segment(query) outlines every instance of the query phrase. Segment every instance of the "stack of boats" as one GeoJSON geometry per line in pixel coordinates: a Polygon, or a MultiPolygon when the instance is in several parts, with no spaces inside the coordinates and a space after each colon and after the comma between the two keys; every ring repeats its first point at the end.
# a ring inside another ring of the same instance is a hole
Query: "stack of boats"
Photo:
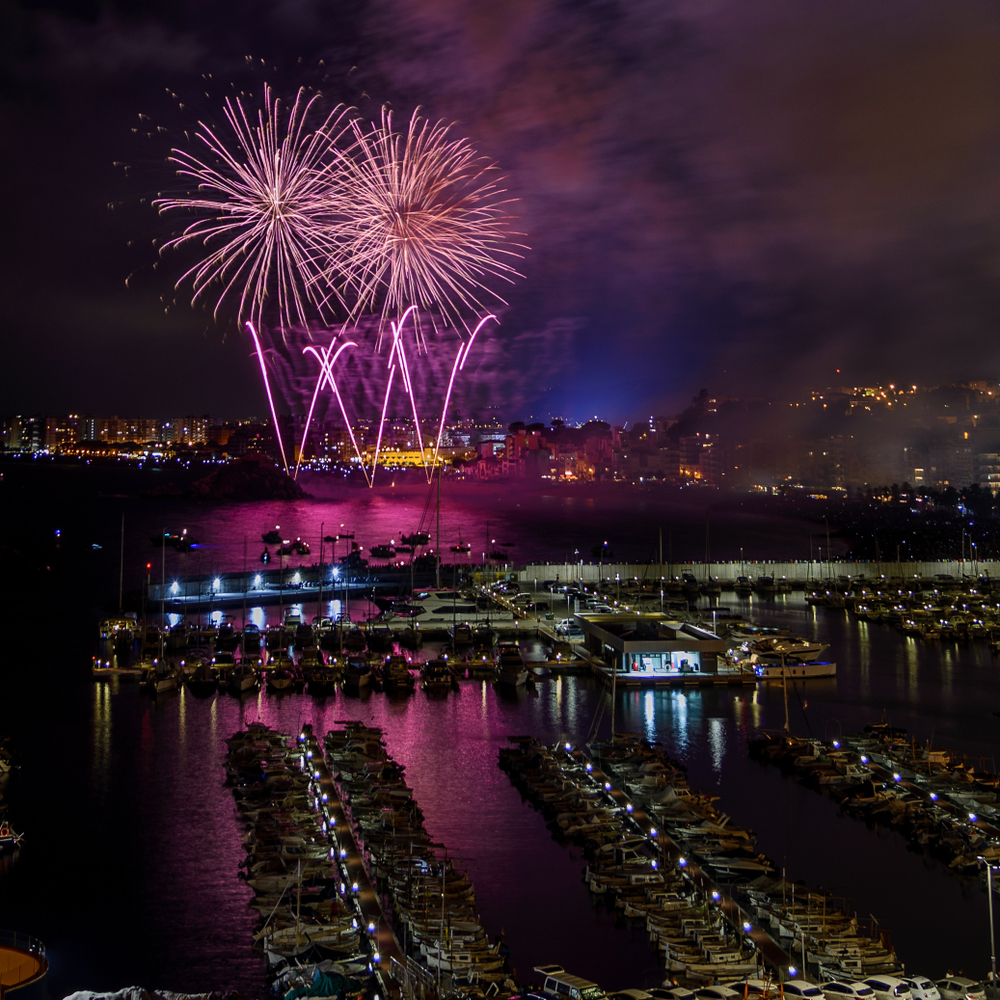
{"type": "Polygon", "coordinates": [[[798,775],[804,783],[824,791],[840,803],[845,812],[893,827],[917,846],[946,863],[955,874],[975,875],[983,872],[983,857],[1000,864],[1000,777],[979,762],[913,741],[904,731],[881,724],[868,726],[863,733],[845,735],[832,741],[794,737],[786,733],[762,733],[750,742],[750,755],[798,775]]]}
{"type": "Polygon", "coordinates": [[[725,899],[721,884],[740,882],[744,913],[770,925],[769,937],[774,945],[795,942],[795,954],[804,946],[810,964],[827,976],[855,976],[857,971],[889,973],[900,968],[894,952],[879,938],[866,935],[832,898],[797,887],[791,904],[786,883],[774,878],[775,863],[752,849],[756,838],[714,807],[712,797],[691,790],[682,768],[660,749],[632,736],[618,734],[611,741],[589,744],[590,757],[567,745],[549,748],[528,737],[513,737],[514,747],[501,750],[500,764],[546,816],[558,837],[569,837],[582,844],[589,860],[584,876],[590,890],[597,895],[610,895],[626,919],[643,921],[667,968],[693,982],[740,977],[755,972],[760,960],[749,937],[740,933],[737,907],[725,899]]]}
{"type": "Polygon", "coordinates": [[[325,737],[325,753],[369,877],[382,896],[383,905],[417,980],[431,988],[438,982],[447,992],[475,996],[515,987],[509,977],[506,950],[501,940],[491,943],[476,913],[474,886],[439,845],[433,845],[423,823],[423,817],[403,776],[404,769],[386,753],[381,730],[350,722],[342,729],[332,731],[325,737]]]}
{"type": "Polygon", "coordinates": [[[309,760],[314,752],[301,743],[294,751],[287,737],[261,724],[252,724],[227,740],[226,774],[247,829],[243,843],[248,853],[241,866],[255,895],[250,905],[260,912],[262,924],[254,937],[255,947],[263,951],[284,986],[289,986],[292,973],[310,981],[318,972],[352,983],[351,977],[365,974],[371,960],[363,953],[356,911],[338,891],[342,878],[331,844],[330,830],[309,760]]]}

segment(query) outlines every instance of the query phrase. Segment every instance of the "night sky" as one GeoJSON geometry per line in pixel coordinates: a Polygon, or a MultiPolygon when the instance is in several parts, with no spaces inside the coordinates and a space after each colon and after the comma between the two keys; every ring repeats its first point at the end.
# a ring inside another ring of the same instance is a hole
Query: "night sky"
{"type": "Polygon", "coordinates": [[[829,384],[1000,377],[1000,5],[959,0],[705,0],[594,2],[583,0],[413,0],[87,3],[9,0],[0,6],[0,173],[5,194],[0,291],[0,412],[242,415],[265,412],[251,353],[230,312],[217,322],[172,289],[185,261],[176,255],[159,262],[155,244],[173,231],[147,204],[174,180],[165,156],[200,116],[215,122],[231,85],[258,95],[266,79],[287,96],[306,84],[375,118],[385,101],[405,115],[420,104],[432,118],[449,118],[507,173],[530,251],[499,332],[509,378],[520,387],[503,418],[600,415],[617,421],[676,410],[699,389],[762,397],[829,384]]]}

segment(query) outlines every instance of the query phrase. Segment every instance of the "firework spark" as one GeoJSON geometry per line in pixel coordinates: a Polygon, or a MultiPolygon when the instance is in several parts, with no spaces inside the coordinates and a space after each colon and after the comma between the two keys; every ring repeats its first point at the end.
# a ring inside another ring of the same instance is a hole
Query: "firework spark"
{"type": "Polygon", "coordinates": [[[375,309],[382,298],[380,332],[388,317],[412,307],[439,312],[446,323],[470,333],[476,322],[468,320],[485,312],[479,296],[505,301],[485,283],[491,278],[511,282],[519,275],[512,262],[522,247],[509,241],[507,200],[495,166],[481,159],[466,139],[452,138],[447,123],[432,124],[415,110],[404,133],[395,129],[391,112],[383,109],[381,122],[366,126],[358,120],[350,122],[351,145],[333,147],[336,193],[332,205],[336,220],[335,247],[321,282],[330,285],[341,280],[353,296],[352,318],[375,309]]]}
{"type": "Polygon", "coordinates": [[[177,175],[196,184],[197,194],[157,199],[154,203],[160,213],[176,210],[193,211],[204,216],[187,226],[181,235],[165,243],[163,249],[201,243],[209,252],[179,279],[177,287],[190,278],[193,286],[193,302],[208,296],[211,286],[222,286],[214,303],[215,315],[228,298],[238,298],[238,319],[250,319],[260,330],[266,303],[274,296],[278,324],[283,330],[295,325],[306,326],[312,312],[325,320],[329,306],[339,304],[339,293],[324,282],[318,262],[330,257],[332,190],[329,152],[346,127],[346,111],[341,105],[323,117],[316,108],[320,95],[309,97],[300,89],[287,115],[282,104],[265,85],[263,109],[258,109],[255,122],[238,99],[225,101],[225,116],[233,133],[226,139],[203,122],[195,134],[207,153],[204,159],[184,150],[174,149],[169,159],[177,168],[177,175]]]}

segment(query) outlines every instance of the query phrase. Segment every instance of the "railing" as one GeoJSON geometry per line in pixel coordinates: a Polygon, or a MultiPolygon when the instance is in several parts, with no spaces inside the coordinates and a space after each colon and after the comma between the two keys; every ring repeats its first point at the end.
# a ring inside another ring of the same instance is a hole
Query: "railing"
{"type": "Polygon", "coordinates": [[[7,947],[45,957],[45,945],[38,939],[24,933],[0,929],[0,947],[7,947]]]}

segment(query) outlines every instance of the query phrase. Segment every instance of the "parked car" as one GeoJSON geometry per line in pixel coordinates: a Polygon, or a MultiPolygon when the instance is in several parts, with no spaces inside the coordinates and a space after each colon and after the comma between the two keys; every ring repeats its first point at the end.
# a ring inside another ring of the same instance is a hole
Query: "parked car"
{"type": "Polygon", "coordinates": [[[966,978],[955,976],[951,976],[936,982],[936,986],[943,1000],[985,1000],[985,990],[983,984],[966,978]]]}
{"type": "Polygon", "coordinates": [[[874,1000],[874,991],[865,984],[842,980],[833,980],[820,984],[819,988],[827,1000],[874,1000]]]}
{"type": "Polygon", "coordinates": [[[875,994],[877,1000],[912,1000],[909,987],[903,980],[889,976],[871,976],[862,981],[871,988],[875,994]]]}
{"type": "Polygon", "coordinates": [[[913,1000],[942,1000],[940,992],[932,981],[928,977],[916,975],[918,976],[907,976],[901,980],[909,986],[913,1000]]]}
{"type": "Polygon", "coordinates": [[[654,1000],[696,1000],[694,991],[683,987],[674,986],[669,988],[651,988],[647,991],[654,1000]]]}
{"type": "Polygon", "coordinates": [[[695,997],[701,1000],[742,1000],[742,991],[738,991],[729,987],[721,986],[711,986],[702,988],[695,991],[695,997]]]}

